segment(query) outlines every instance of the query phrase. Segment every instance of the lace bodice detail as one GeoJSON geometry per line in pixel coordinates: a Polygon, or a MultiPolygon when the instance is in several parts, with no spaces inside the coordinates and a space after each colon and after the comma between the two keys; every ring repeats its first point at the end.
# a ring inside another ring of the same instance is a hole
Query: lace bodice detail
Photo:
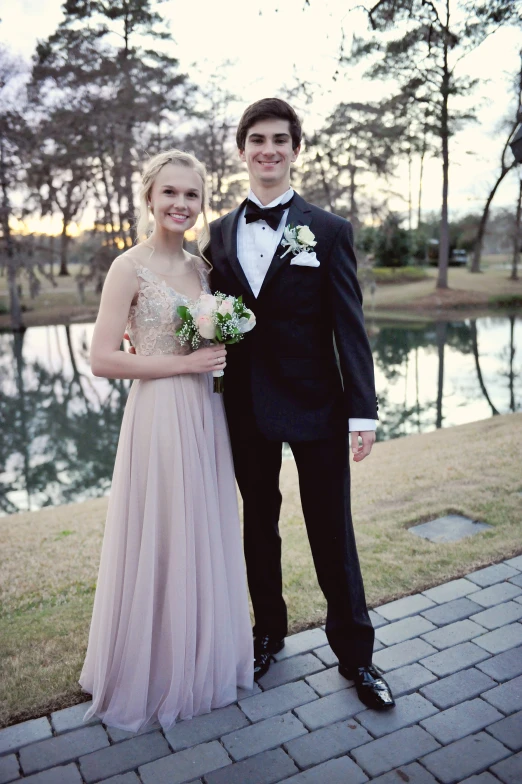
{"type": "MultiPolygon", "coordinates": [[[[130,308],[127,329],[130,339],[138,355],[178,354],[183,355],[190,353],[192,349],[189,345],[181,345],[175,331],[181,326],[181,321],[177,313],[177,306],[191,304],[192,300],[167,285],[165,281],[141,264],[135,263],[139,286],[137,303],[130,308]]],[[[199,263],[195,265],[199,275],[203,292],[210,293],[206,272],[199,263]]]]}

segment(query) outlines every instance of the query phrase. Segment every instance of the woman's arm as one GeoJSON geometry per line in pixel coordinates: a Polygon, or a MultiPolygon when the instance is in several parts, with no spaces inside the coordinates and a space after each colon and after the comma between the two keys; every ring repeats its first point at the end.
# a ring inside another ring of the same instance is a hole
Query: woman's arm
{"type": "Polygon", "coordinates": [[[120,351],[121,340],[127,323],[130,307],[138,292],[138,284],[134,266],[129,258],[120,255],[112,264],[104,284],[99,311],[94,331],[90,352],[91,368],[94,375],[110,378],[147,379],[163,378],[185,373],[200,373],[224,368],[226,351],[224,347],[214,346],[196,351],[186,356],[172,355],[141,356],[120,351]]]}

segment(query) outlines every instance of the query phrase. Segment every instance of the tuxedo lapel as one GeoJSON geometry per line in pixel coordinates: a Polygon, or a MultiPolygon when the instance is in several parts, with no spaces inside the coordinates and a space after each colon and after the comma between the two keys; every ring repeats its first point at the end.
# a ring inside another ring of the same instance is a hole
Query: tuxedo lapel
{"type": "MultiPolygon", "coordinates": [[[[304,225],[309,226],[312,219],[310,207],[302,197],[295,193],[287,218],[286,225],[300,226],[304,225]]],[[[258,298],[262,295],[265,289],[276,274],[284,265],[290,263],[292,256],[291,251],[284,255],[288,248],[281,245],[281,242],[277,248],[271,263],[268,269],[259,293],[258,298]]]]}
{"type": "Polygon", "coordinates": [[[246,199],[241,205],[225,216],[223,218],[221,224],[222,237],[227,258],[231,268],[245,290],[253,297],[253,293],[242,267],[238,259],[237,252],[237,234],[238,222],[241,212],[245,205],[246,199]]]}

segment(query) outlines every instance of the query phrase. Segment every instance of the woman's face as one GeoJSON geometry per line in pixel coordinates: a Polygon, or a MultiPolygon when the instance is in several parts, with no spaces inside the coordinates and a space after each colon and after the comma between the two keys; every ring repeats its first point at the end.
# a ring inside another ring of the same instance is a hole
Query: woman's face
{"type": "Polygon", "coordinates": [[[185,166],[169,163],[162,168],[154,181],[149,198],[151,206],[157,226],[169,231],[182,234],[194,225],[202,209],[203,185],[200,176],[192,169],[185,166]]]}

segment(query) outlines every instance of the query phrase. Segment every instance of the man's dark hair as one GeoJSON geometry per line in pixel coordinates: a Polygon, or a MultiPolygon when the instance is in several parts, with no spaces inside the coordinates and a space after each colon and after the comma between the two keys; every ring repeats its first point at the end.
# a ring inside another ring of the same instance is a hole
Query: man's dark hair
{"type": "Polygon", "coordinates": [[[250,105],[244,112],[239,123],[236,136],[237,148],[242,151],[244,150],[248,131],[252,126],[261,121],[269,119],[280,119],[289,121],[290,132],[292,139],[292,145],[293,151],[300,146],[302,138],[302,132],[301,123],[295,111],[289,104],[282,100],[277,98],[264,98],[250,105]]]}

